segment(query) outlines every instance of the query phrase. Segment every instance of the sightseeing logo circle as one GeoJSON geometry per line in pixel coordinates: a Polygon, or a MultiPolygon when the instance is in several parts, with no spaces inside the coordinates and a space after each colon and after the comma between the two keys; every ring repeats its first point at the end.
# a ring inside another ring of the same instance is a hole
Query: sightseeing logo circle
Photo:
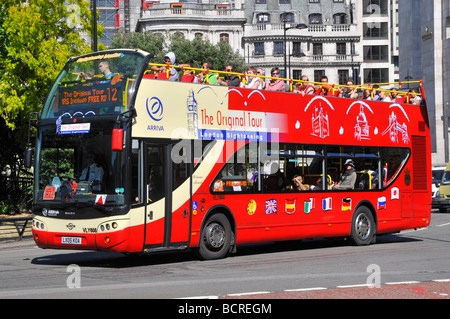
{"type": "Polygon", "coordinates": [[[146,105],[147,111],[150,117],[155,121],[161,121],[163,118],[163,107],[162,103],[158,98],[154,97],[150,98],[147,98],[146,105]]]}

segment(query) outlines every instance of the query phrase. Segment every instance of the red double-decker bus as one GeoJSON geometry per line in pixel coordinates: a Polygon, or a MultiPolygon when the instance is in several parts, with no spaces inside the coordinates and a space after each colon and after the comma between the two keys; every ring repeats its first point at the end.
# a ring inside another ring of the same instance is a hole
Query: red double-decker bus
{"type": "Polygon", "coordinates": [[[150,55],[142,51],[114,50],[100,52],[70,59],[54,83],[38,122],[35,158],[34,210],[33,231],[35,241],[40,248],[82,249],[137,253],[176,249],[195,248],[204,259],[222,258],[240,244],[322,237],[349,237],[358,245],[370,245],[378,235],[429,226],[431,210],[431,155],[429,127],[424,93],[422,105],[415,105],[258,90],[173,81],[148,75],[150,55]],[[106,62],[112,74],[99,74],[99,65],[106,62]]]}

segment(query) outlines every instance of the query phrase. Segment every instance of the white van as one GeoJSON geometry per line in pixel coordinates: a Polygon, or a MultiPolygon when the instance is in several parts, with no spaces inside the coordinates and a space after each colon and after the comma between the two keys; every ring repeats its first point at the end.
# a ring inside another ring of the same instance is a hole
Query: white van
{"type": "Polygon", "coordinates": [[[439,192],[436,196],[436,202],[438,206],[440,213],[444,213],[446,212],[448,207],[450,207],[450,162],[449,162],[446,168],[442,177],[440,186],[439,187],[439,192]]]}
{"type": "Polygon", "coordinates": [[[439,194],[439,188],[446,166],[442,165],[443,166],[436,166],[432,168],[432,205],[433,209],[438,207],[437,201],[437,197],[439,194]]]}

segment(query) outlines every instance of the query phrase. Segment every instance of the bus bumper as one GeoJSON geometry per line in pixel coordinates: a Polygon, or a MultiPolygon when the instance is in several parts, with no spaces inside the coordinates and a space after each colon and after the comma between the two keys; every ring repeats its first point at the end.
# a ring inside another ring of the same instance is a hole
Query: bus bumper
{"type": "Polygon", "coordinates": [[[35,242],[38,247],[45,249],[59,249],[82,250],[96,250],[116,252],[128,252],[128,246],[127,239],[128,237],[128,230],[126,229],[113,232],[97,233],[86,234],[84,233],[58,233],[35,229],[33,226],[32,231],[35,242]]]}

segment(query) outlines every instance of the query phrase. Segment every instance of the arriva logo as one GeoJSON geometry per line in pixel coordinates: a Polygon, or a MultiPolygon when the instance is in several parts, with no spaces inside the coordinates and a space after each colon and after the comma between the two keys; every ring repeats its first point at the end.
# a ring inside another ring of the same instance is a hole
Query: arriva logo
{"type": "Polygon", "coordinates": [[[147,111],[149,115],[153,120],[157,121],[161,121],[163,117],[163,106],[161,102],[158,98],[154,97],[150,98],[147,98],[146,105],[147,111]]]}

